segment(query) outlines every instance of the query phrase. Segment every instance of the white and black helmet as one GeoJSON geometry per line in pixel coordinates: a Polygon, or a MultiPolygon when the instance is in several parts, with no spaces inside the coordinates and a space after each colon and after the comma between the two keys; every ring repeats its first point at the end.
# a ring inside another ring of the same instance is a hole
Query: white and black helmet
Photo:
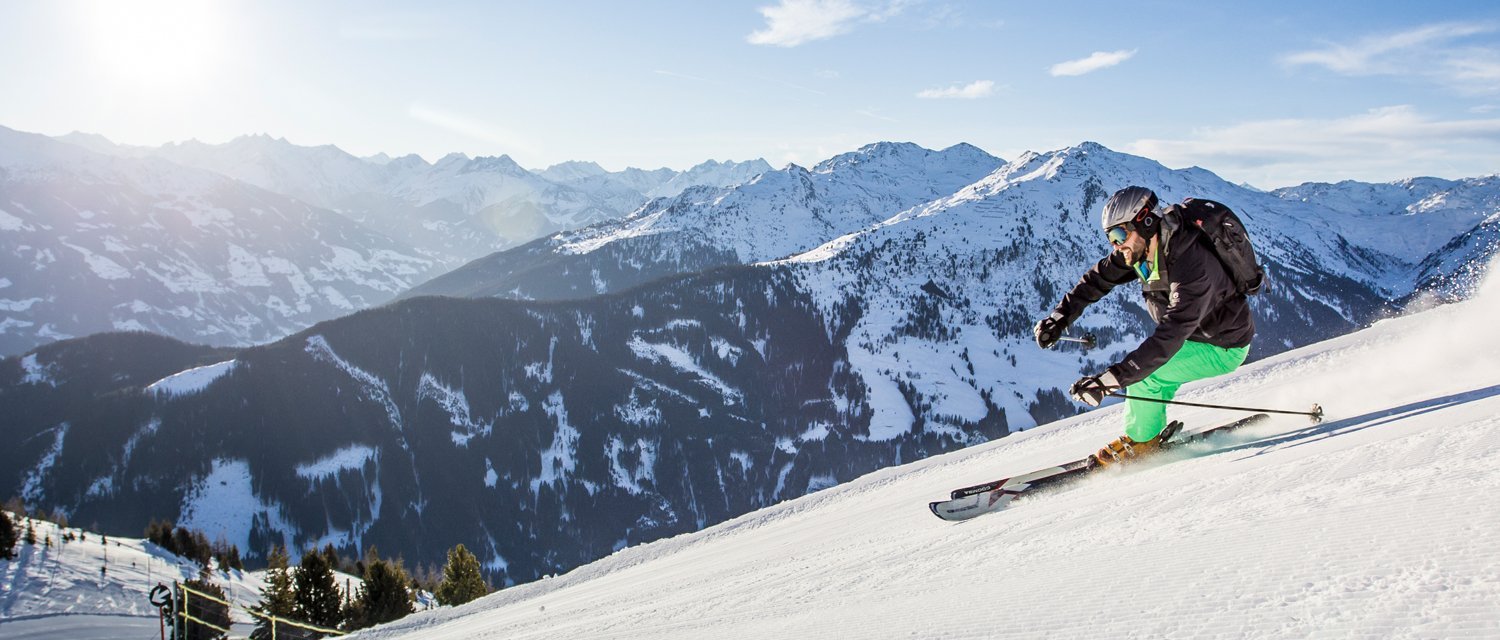
{"type": "Polygon", "coordinates": [[[1106,230],[1126,223],[1136,223],[1147,230],[1154,226],[1157,218],[1156,210],[1158,203],[1158,198],[1152,190],[1139,186],[1129,186],[1116,192],[1105,204],[1101,220],[1102,228],[1106,230]]]}

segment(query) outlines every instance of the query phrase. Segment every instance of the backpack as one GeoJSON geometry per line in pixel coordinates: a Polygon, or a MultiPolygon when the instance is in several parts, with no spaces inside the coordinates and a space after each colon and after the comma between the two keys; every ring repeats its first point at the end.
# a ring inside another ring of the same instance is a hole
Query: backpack
{"type": "Polygon", "coordinates": [[[1265,281],[1264,271],[1259,263],[1245,226],[1232,210],[1221,203],[1205,199],[1187,198],[1178,209],[1182,224],[1190,224],[1199,228],[1205,241],[1213,250],[1235,284],[1237,292],[1244,295],[1254,295],[1260,293],[1265,281]]]}

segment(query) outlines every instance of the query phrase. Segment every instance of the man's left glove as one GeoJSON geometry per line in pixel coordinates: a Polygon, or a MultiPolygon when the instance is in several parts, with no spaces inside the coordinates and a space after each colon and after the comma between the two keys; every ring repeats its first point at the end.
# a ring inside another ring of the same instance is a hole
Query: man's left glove
{"type": "Polygon", "coordinates": [[[1076,400],[1094,407],[1099,406],[1103,399],[1122,387],[1119,383],[1118,379],[1112,371],[1107,370],[1099,375],[1083,377],[1073,384],[1070,390],[1071,396],[1076,400]]]}

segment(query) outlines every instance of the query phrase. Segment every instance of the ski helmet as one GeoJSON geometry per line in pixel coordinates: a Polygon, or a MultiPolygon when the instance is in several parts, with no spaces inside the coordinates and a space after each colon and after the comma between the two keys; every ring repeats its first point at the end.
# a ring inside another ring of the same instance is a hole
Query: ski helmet
{"type": "Polygon", "coordinates": [[[1128,223],[1139,223],[1143,233],[1155,227],[1156,217],[1155,210],[1159,200],[1154,192],[1144,187],[1130,186],[1116,192],[1105,204],[1101,222],[1104,230],[1128,223]]]}

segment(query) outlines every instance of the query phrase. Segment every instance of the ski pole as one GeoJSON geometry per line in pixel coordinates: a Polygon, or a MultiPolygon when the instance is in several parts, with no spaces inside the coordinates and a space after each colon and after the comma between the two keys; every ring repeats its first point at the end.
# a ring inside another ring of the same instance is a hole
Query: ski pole
{"type": "Polygon", "coordinates": [[[1080,337],[1062,336],[1058,338],[1059,341],[1063,341],[1079,343],[1085,346],[1085,348],[1091,349],[1095,347],[1097,343],[1096,335],[1092,333],[1085,333],[1080,337]]]}
{"type": "Polygon", "coordinates": [[[1271,413],[1308,416],[1315,423],[1320,423],[1323,418],[1323,410],[1320,405],[1314,404],[1310,411],[1298,411],[1241,407],[1199,403],[1133,396],[1116,392],[1108,395],[1124,399],[1159,403],[1164,404],[1240,411],[1260,413],[1271,413]]]}

